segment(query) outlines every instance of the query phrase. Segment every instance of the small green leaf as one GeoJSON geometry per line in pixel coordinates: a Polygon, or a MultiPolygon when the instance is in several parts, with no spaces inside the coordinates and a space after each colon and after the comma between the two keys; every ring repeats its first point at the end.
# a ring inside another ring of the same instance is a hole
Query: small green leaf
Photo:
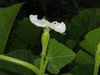
{"type": "Polygon", "coordinates": [[[87,64],[94,64],[95,60],[95,59],[83,51],[81,50],[79,50],[76,56],[75,61],[76,63],[87,64]]]}
{"type": "Polygon", "coordinates": [[[47,52],[47,56],[49,61],[48,62],[47,70],[53,74],[58,74],[61,68],[63,67],[72,61],[74,60],[72,59],[74,59],[76,54],[70,49],[68,48],[64,45],[60,43],[59,43],[54,39],[50,39],[48,46],[47,52]]]}
{"type": "Polygon", "coordinates": [[[40,68],[40,64],[41,58],[38,58],[34,60],[34,62],[35,66],[39,69],[40,68]]]}
{"type": "Polygon", "coordinates": [[[18,3],[20,4],[16,4],[12,6],[4,8],[0,8],[0,53],[1,55],[4,51],[8,37],[12,26],[16,16],[19,10],[23,4],[24,3],[18,3]]]}

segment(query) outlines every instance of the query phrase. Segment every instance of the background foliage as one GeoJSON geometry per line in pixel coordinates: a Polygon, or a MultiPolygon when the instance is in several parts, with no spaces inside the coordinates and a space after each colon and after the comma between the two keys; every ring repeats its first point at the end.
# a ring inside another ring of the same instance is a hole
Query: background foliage
{"type": "MultiPolygon", "coordinates": [[[[62,35],[52,30],[50,32],[50,42],[48,46],[48,52],[53,50],[53,52],[56,51],[53,55],[49,53],[48,55],[48,59],[53,58],[52,60],[50,60],[48,64],[46,73],[51,74],[63,74],[67,75],[67,73],[70,75],[72,74],[77,75],[91,75],[93,74],[95,58],[95,54],[96,48],[100,40],[99,33],[100,35],[100,1],[98,0],[90,0],[92,1],[86,0],[37,0],[1,0],[0,5],[0,53],[3,54],[29,62],[36,65],[37,67],[39,66],[41,49],[42,48],[41,41],[41,35],[43,31],[43,29],[35,26],[36,25],[31,24],[31,23],[28,18],[30,14],[36,14],[40,19],[44,16],[46,16],[47,20],[52,21],[56,20],[60,22],[64,21],[66,25],[66,35],[62,35]],[[60,58],[60,55],[60,54],[64,56],[64,54],[66,58],[60,58]],[[63,50],[57,51],[61,46],[63,50]],[[59,57],[58,59],[54,59],[55,55],[56,56],[59,57]],[[52,45],[54,44],[54,45],[55,46],[54,51],[52,45]],[[51,65],[55,63],[55,67],[51,65]],[[75,1],[76,3],[78,5],[75,5],[75,1]],[[66,57],[69,55],[71,57],[66,57]],[[75,56],[75,60],[73,60],[74,58],[75,56]],[[62,63],[59,61],[63,61],[62,63]],[[24,2],[26,3],[21,3],[24,2]]],[[[6,75],[16,75],[20,74],[25,75],[30,75],[34,74],[32,71],[24,67],[14,64],[0,60],[0,64],[2,64],[0,67],[0,73],[6,75]]]]}

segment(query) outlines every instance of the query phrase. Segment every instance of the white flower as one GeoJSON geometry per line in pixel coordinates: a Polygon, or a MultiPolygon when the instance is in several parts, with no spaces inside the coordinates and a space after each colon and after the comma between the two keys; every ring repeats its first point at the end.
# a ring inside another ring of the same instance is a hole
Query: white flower
{"type": "Polygon", "coordinates": [[[50,22],[44,19],[40,20],[37,19],[37,15],[30,15],[29,17],[31,22],[37,26],[42,27],[50,27],[50,28],[55,30],[56,32],[63,33],[66,31],[66,25],[62,22],[60,23],[56,21],[52,22],[50,22]]]}

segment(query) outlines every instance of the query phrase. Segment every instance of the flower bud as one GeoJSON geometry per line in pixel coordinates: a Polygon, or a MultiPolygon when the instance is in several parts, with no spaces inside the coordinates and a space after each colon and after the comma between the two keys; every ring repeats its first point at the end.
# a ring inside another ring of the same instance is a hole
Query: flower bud
{"type": "Polygon", "coordinates": [[[45,28],[43,33],[42,36],[42,54],[46,55],[45,54],[45,52],[47,48],[48,43],[50,35],[49,33],[50,29],[46,28],[45,28]],[[43,51],[44,49],[45,51],[43,51]]]}

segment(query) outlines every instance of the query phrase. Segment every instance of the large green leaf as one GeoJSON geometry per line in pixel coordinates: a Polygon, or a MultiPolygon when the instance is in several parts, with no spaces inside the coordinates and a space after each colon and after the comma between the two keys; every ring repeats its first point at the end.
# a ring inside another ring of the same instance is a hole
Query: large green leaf
{"type": "Polygon", "coordinates": [[[37,27],[30,22],[29,18],[25,18],[21,21],[18,21],[18,27],[15,32],[15,34],[17,34],[21,39],[27,43],[28,43],[32,48],[36,40],[39,35],[41,30],[43,29],[38,27],[37,27]]]}
{"type": "Polygon", "coordinates": [[[79,12],[81,13],[79,14],[82,19],[83,17],[84,23],[85,21],[86,27],[89,29],[87,30],[92,30],[96,28],[100,22],[100,8],[94,8],[90,9],[85,9],[79,12]]]}
{"type": "Polygon", "coordinates": [[[75,61],[76,63],[87,64],[94,64],[95,60],[95,59],[88,54],[81,50],[79,50],[76,56],[75,61]]]}
{"type": "Polygon", "coordinates": [[[2,71],[1,72],[1,68],[0,70],[0,75],[10,75],[6,73],[2,71]]]}
{"type": "Polygon", "coordinates": [[[7,53],[11,52],[15,50],[22,49],[27,49],[27,43],[22,40],[17,36],[13,34],[10,33],[7,43],[5,49],[5,53],[7,53]]]}
{"type": "Polygon", "coordinates": [[[92,53],[94,56],[95,54],[98,43],[100,43],[100,27],[92,31],[90,31],[90,32],[86,34],[85,38],[79,45],[83,48],[90,53],[92,53]]]}
{"type": "MultiPolygon", "coordinates": [[[[9,75],[16,75],[14,73],[18,73],[17,75],[21,74],[21,75],[35,75],[34,72],[27,68],[14,63],[12,63],[8,61],[0,60],[0,68],[4,71],[5,70],[5,72],[7,74],[7,73],[9,74],[8,71],[12,72],[12,74],[9,75]],[[3,70],[3,69],[5,69],[3,70]],[[7,70],[7,71],[6,71],[7,70]]],[[[23,60],[23,61],[29,62],[29,63],[33,63],[33,59],[30,51],[26,51],[26,50],[17,50],[10,53],[6,54],[7,56],[13,57],[13,58],[17,58],[17,59],[23,60]]]]}
{"type": "Polygon", "coordinates": [[[9,48],[9,52],[14,51],[12,50],[22,49],[26,49],[27,48],[27,44],[20,39],[21,38],[16,37],[12,42],[12,43],[9,48]]]}
{"type": "Polygon", "coordinates": [[[23,4],[24,3],[18,3],[20,4],[16,4],[12,6],[4,8],[0,8],[0,54],[4,52],[5,47],[9,34],[14,21],[17,14],[19,10],[23,4]]]}
{"type": "Polygon", "coordinates": [[[47,70],[53,74],[58,74],[61,68],[63,67],[72,61],[74,60],[72,59],[74,59],[76,54],[70,49],[68,48],[64,45],[60,43],[59,43],[54,39],[50,39],[48,46],[47,52],[47,56],[49,61],[48,62],[47,70]]]}
{"type": "Polygon", "coordinates": [[[59,74],[62,75],[74,75],[70,73],[66,73],[64,74],[59,74]]]}
{"type": "Polygon", "coordinates": [[[68,27],[65,33],[66,33],[66,35],[62,35],[52,30],[50,31],[50,37],[56,39],[57,41],[61,43],[64,43],[64,45],[67,40],[74,40],[77,41],[79,38],[81,34],[81,32],[76,28],[71,27],[70,24],[69,24],[68,23],[66,24],[67,27],[68,27]],[[67,24],[68,24],[68,25],[67,24]],[[69,25],[69,26],[68,26],[69,25]],[[68,29],[69,28],[69,29],[68,29]]]}
{"type": "Polygon", "coordinates": [[[72,25],[77,28],[84,34],[88,32],[88,30],[85,26],[85,24],[82,19],[78,14],[77,16],[75,16],[72,20],[72,25]]]}
{"type": "Polygon", "coordinates": [[[71,72],[72,74],[77,75],[93,75],[94,67],[94,65],[92,64],[80,64],[76,66],[71,70],[71,72]]]}
{"type": "Polygon", "coordinates": [[[77,41],[73,40],[67,40],[66,43],[67,47],[70,47],[68,48],[73,49],[77,43],[77,41]]]}
{"type": "Polygon", "coordinates": [[[66,26],[66,30],[65,35],[62,35],[52,30],[50,32],[50,37],[55,39],[59,42],[65,44],[68,48],[72,49],[76,46],[79,39],[82,33],[83,32],[80,32],[77,28],[73,28],[70,23],[65,22],[66,26]]]}
{"type": "Polygon", "coordinates": [[[100,8],[95,8],[91,9],[85,9],[79,12],[79,15],[78,15],[72,19],[72,24],[73,26],[78,28],[83,34],[85,34],[89,31],[94,29],[99,26],[98,25],[100,22],[100,8]]]}

